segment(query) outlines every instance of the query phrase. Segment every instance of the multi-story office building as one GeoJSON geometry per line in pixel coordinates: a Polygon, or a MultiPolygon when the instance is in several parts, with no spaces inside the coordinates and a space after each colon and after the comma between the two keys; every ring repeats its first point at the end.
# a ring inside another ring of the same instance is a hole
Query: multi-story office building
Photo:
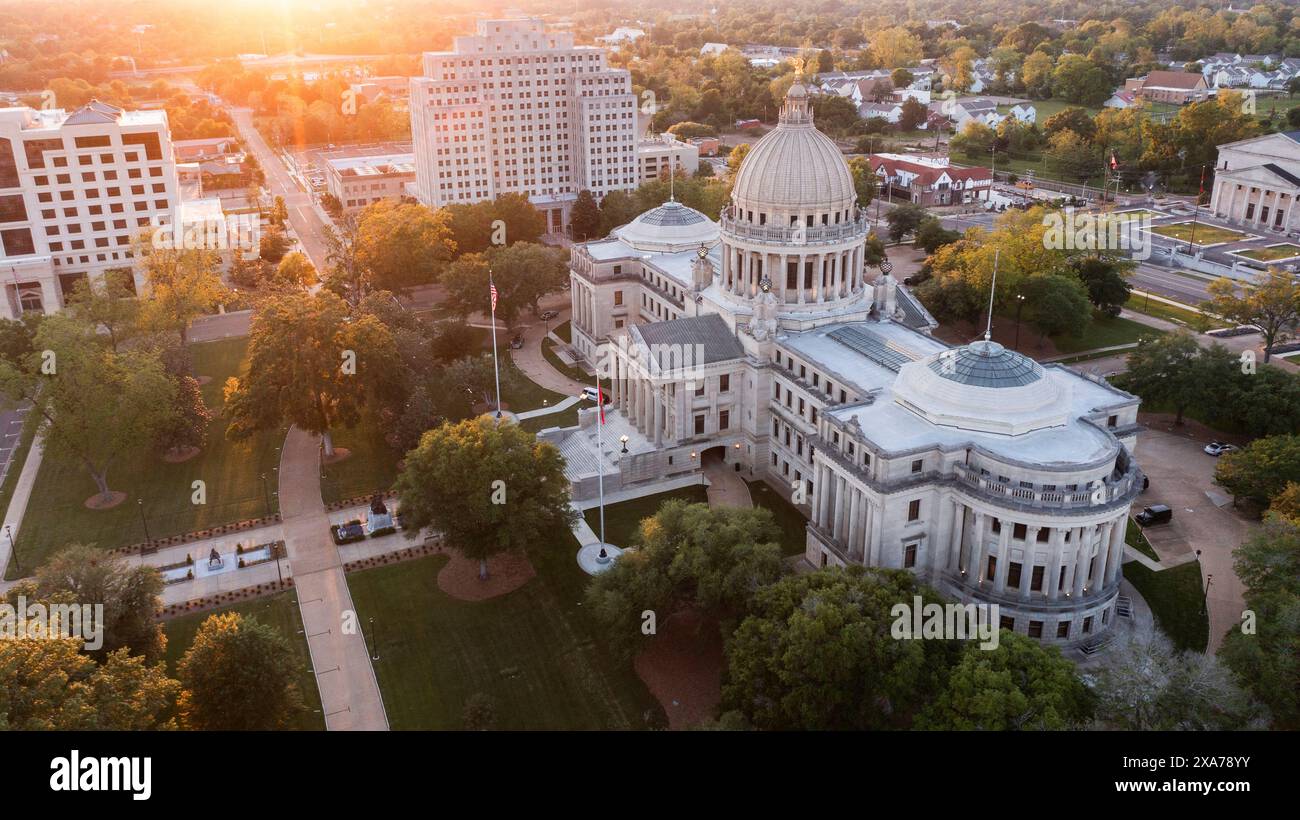
{"type": "MultiPolygon", "coordinates": [[[[14,318],[28,311],[51,313],[61,309],[76,282],[84,278],[99,279],[107,270],[132,268],[132,244],[148,227],[172,223],[179,199],[176,169],[166,114],[162,110],[127,111],[95,100],[72,112],[21,107],[0,109],[0,286],[0,317],[14,318]]],[[[137,290],[144,283],[130,277],[137,290]]]]}
{"type": "Polygon", "coordinates": [[[639,183],[649,182],[658,178],[665,172],[681,173],[692,175],[698,170],[700,151],[698,145],[678,139],[670,133],[664,133],[657,136],[644,138],[638,142],[637,153],[639,183]]]}
{"type": "Polygon", "coordinates": [[[524,193],[547,217],[548,231],[559,232],[568,225],[570,207],[580,191],[589,190],[598,200],[611,191],[633,189],[638,185],[636,107],[629,71],[609,68],[604,49],[574,45],[572,33],[545,30],[539,19],[479,21],[476,35],[455,37],[453,51],[424,53],[423,76],[411,79],[411,111],[418,198],[431,207],[493,199],[504,193],[524,193]]]}
{"type": "Polygon", "coordinates": [[[384,154],[386,155],[327,158],[325,164],[327,191],[338,199],[345,213],[355,212],[372,203],[385,199],[400,199],[406,192],[407,185],[416,179],[412,154],[384,154]]]}

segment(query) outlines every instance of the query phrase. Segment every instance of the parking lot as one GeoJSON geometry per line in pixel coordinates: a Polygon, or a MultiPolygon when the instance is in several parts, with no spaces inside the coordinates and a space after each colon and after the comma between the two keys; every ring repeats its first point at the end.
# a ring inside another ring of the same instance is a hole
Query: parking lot
{"type": "Polygon", "coordinates": [[[1216,651],[1226,630],[1239,622],[1243,608],[1243,586],[1232,570],[1232,551],[1249,537],[1259,524],[1236,512],[1226,494],[1212,482],[1217,459],[1203,452],[1202,447],[1208,442],[1186,435],[1150,429],[1139,435],[1136,458],[1151,482],[1150,489],[1140,496],[1133,509],[1136,514],[1144,505],[1165,504],[1173,510],[1173,518],[1169,524],[1149,527],[1144,532],[1164,564],[1199,549],[1203,577],[1212,576],[1208,597],[1210,629],[1210,652],[1216,651]]]}

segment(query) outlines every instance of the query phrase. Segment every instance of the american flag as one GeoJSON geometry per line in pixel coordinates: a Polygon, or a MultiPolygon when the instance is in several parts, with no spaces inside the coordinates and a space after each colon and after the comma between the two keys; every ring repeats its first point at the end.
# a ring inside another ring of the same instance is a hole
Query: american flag
{"type": "Polygon", "coordinates": [[[1110,168],[1113,170],[1117,170],[1119,164],[1116,155],[1112,151],[1110,159],[1110,168]]]}
{"type": "Polygon", "coordinates": [[[498,292],[493,282],[490,279],[490,287],[491,309],[493,313],[494,313],[498,298],[498,292]]]}
{"type": "Polygon", "coordinates": [[[601,426],[605,425],[605,416],[603,406],[603,389],[598,383],[597,388],[597,399],[599,410],[599,422],[601,426]]]}

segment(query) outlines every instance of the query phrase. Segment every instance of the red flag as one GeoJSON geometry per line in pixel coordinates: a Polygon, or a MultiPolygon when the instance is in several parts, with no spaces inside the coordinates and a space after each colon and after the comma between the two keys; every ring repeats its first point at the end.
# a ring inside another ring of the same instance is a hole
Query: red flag
{"type": "Polygon", "coordinates": [[[599,417],[599,423],[603,426],[605,423],[605,416],[603,406],[603,389],[598,383],[597,391],[598,395],[599,417]]]}
{"type": "Polygon", "coordinates": [[[490,281],[490,287],[491,309],[493,313],[494,313],[498,298],[498,292],[494,284],[490,281]]]}
{"type": "Polygon", "coordinates": [[[1116,155],[1112,152],[1110,160],[1110,166],[1112,170],[1116,170],[1118,167],[1118,163],[1116,155]]]}
{"type": "Polygon", "coordinates": [[[1200,179],[1200,185],[1198,195],[1198,203],[1200,196],[1203,196],[1204,191],[1205,167],[1203,164],[1200,179]]]}

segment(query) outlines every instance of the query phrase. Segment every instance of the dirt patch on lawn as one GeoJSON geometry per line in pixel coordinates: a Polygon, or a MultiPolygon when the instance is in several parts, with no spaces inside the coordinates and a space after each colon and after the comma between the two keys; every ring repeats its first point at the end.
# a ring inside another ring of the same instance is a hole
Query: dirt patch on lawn
{"type": "Polygon", "coordinates": [[[325,455],[322,449],[321,463],[324,465],[332,465],[346,460],[352,455],[350,450],[346,448],[335,447],[333,455],[325,455]]]}
{"type": "Polygon", "coordinates": [[[97,493],[85,500],[84,505],[87,509],[97,510],[104,510],[111,509],[119,505],[127,499],[127,493],[122,491],[111,491],[107,496],[97,493]]]}
{"type": "MultiPolygon", "coordinates": [[[[490,404],[484,403],[476,403],[471,407],[472,413],[476,416],[480,416],[490,412],[495,413],[496,409],[495,403],[490,404]]],[[[510,403],[502,401],[499,408],[503,411],[510,411],[511,407],[510,403]]]]}
{"type": "Polygon", "coordinates": [[[536,575],[535,569],[522,552],[512,552],[494,556],[488,560],[489,578],[485,581],[479,579],[479,562],[465,557],[457,550],[448,550],[450,560],[438,574],[437,582],[441,590],[456,599],[468,601],[481,601],[510,593],[521,587],[536,575]]]}
{"type": "Polygon", "coordinates": [[[182,463],[191,459],[198,455],[201,451],[201,448],[191,446],[168,450],[162,457],[163,461],[169,463],[182,463]]]}
{"type": "Polygon", "coordinates": [[[674,613],[658,626],[658,631],[647,647],[635,657],[634,666],[638,675],[663,708],[668,718],[670,729],[676,730],[690,728],[714,717],[721,699],[721,684],[723,660],[723,645],[717,620],[706,617],[696,609],[686,609],[674,613]]]}
{"type": "MultiPolygon", "coordinates": [[[[932,333],[935,337],[954,345],[963,345],[978,339],[982,339],[986,328],[984,324],[977,325],[967,321],[956,321],[942,324],[932,333]]],[[[1019,352],[1036,359],[1042,359],[1059,355],[1059,352],[1050,338],[1044,337],[1039,344],[1039,332],[1024,321],[1021,325],[1019,340],[1019,352]]],[[[1016,323],[1014,319],[995,315],[993,325],[992,340],[1002,345],[1009,350],[1014,349],[1016,341],[1016,323]]]]}

